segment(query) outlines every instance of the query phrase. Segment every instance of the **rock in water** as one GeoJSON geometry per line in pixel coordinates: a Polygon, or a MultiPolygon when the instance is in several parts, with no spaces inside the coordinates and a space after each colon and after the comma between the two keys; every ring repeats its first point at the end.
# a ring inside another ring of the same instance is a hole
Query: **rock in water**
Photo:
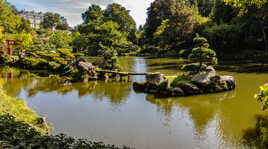
{"type": "Polygon", "coordinates": [[[78,68],[83,71],[89,71],[95,69],[95,68],[92,63],[80,61],[79,63],[78,61],[78,68]]]}
{"type": "Polygon", "coordinates": [[[173,97],[177,97],[184,96],[184,92],[181,88],[175,87],[177,88],[172,88],[171,90],[171,94],[173,97]]]}
{"type": "Polygon", "coordinates": [[[221,84],[222,82],[227,84],[227,88],[228,86],[227,90],[231,90],[235,89],[236,85],[236,81],[235,81],[234,77],[230,76],[221,76],[220,79],[221,84]]]}
{"type": "Polygon", "coordinates": [[[216,72],[214,68],[212,66],[208,66],[206,69],[206,72],[204,73],[199,73],[193,76],[193,79],[192,77],[191,82],[198,84],[209,84],[210,82],[210,78],[214,77],[216,76],[216,72]]]}
{"type": "Polygon", "coordinates": [[[179,83],[175,85],[175,86],[180,88],[184,91],[185,95],[191,95],[202,94],[203,92],[202,90],[195,85],[191,83],[179,82],[179,83]]]}
{"type": "Polygon", "coordinates": [[[144,92],[145,90],[146,84],[145,83],[147,82],[140,82],[142,83],[136,82],[134,82],[133,85],[133,89],[138,92],[144,92]]]}
{"type": "Polygon", "coordinates": [[[160,84],[166,80],[165,76],[162,74],[158,72],[157,73],[153,73],[149,74],[146,75],[146,79],[147,83],[154,84],[160,84]]]}

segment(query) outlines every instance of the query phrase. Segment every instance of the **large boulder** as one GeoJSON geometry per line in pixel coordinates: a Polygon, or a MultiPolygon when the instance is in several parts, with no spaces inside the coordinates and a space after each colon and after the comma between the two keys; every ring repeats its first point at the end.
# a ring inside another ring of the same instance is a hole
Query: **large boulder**
{"type": "Polygon", "coordinates": [[[160,84],[166,80],[166,79],[164,75],[165,74],[162,74],[158,72],[156,73],[151,73],[146,75],[146,79],[147,83],[152,84],[160,84]]]}
{"type": "Polygon", "coordinates": [[[178,82],[175,86],[180,88],[184,91],[185,95],[193,95],[202,94],[203,92],[200,88],[195,85],[191,83],[182,82],[178,82]]]}
{"type": "Polygon", "coordinates": [[[197,74],[192,77],[191,82],[193,82],[195,84],[209,84],[210,82],[210,80],[211,78],[216,76],[216,72],[214,68],[212,66],[208,66],[206,69],[206,72],[205,73],[203,72],[197,74]]]}
{"type": "Polygon", "coordinates": [[[172,88],[170,89],[171,95],[171,96],[176,97],[184,96],[185,95],[183,90],[181,88],[175,87],[177,88],[172,88]]]}
{"type": "Polygon", "coordinates": [[[168,90],[166,89],[170,88],[170,81],[167,79],[165,80],[164,81],[160,83],[159,88],[161,90],[168,90]]]}
{"type": "Polygon", "coordinates": [[[227,88],[227,90],[231,90],[235,89],[236,85],[236,81],[235,81],[234,77],[230,76],[221,76],[220,79],[220,81],[218,82],[226,84],[227,88]]]}
{"type": "Polygon", "coordinates": [[[137,92],[144,92],[146,87],[146,82],[134,82],[133,85],[133,89],[137,92]]]}
{"type": "MultiPolygon", "coordinates": [[[[205,93],[210,93],[221,92],[235,89],[236,83],[234,77],[230,76],[220,76],[216,75],[216,73],[215,69],[211,66],[210,66],[206,68],[206,72],[197,74],[191,79],[191,83],[196,85],[205,93]]],[[[180,87],[183,88],[183,86],[180,87]]]]}
{"type": "Polygon", "coordinates": [[[84,71],[89,71],[95,69],[95,67],[92,63],[81,61],[79,61],[78,64],[78,69],[84,71]]]}

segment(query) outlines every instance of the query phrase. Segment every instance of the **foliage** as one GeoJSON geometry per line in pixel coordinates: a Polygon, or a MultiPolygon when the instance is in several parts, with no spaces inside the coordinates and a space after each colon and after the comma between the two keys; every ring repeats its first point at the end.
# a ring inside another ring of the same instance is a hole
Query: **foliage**
{"type": "Polygon", "coordinates": [[[183,75],[180,75],[176,77],[171,83],[171,87],[175,87],[176,85],[177,84],[179,83],[177,82],[183,82],[183,83],[187,82],[187,83],[191,81],[191,78],[188,77],[183,75]]]}
{"type": "MultiPolygon", "coordinates": [[[[47,133],[48,129],[46,124],[41,122],[40,121],[40,117],[36,115],[34,111],[27,107],[27,106],[24,101],[24,100],[14,98],[9,96],[4,93],[2,89],[0,91],[0,115],[10,114],[16,117],[15,119],[18,121],[23,121],[31,125],[31,127],[35,128],[35,129],[44,134],[47,133]]],[[[1,85],[3,85],[3,81],[1,78],[1,85]]],[[[0,130],[1,132],[1,127],[3,123],[1,123],[0,126],[0,130]]],[[[2,138],[3,137],[3,133],[1,133],[2,138]]],[[[14,130],[15,130],[15,128],[11,129],[14,130]]],[[[6,123],[5,125],[7,125],[6,123]]],[[[1,138],[0,140],[2,140],[1,138]]],[[[0,119],[1,119],[2,117],[0,119]]]]}
{"type": "Polygon", "coordinates": [[[115,49],[118,53],[124,52],[131,44],[131,43],[127,41],[127,34],[123,33],[118,30],[120,26],[116,23],[112,21],[108,21],[98,26],[96,25],[88,24],[85,26],[91,26],[90,29],[87,34],[82,33],[82,34],[76,36],[72,43],[76,51],[84,52],[88,55],[94,56],[103,54],[102,53],[102,46],[115,49]]]}
{"type": "Polygon", "coordinates": [[[54,14],[49,12],[45,14],[44,17],[43,22],[41,24],[42,27],[46,29],[54,29],[57,25],[61,24],[60,17],[60,15],[58,14],[54,14]]]}
{"type": "Polygon", "coordinates": [[[22,121],[18,121],[15,117],[9,114],[1,114],[0,117],[0,134],[1,132],[0,141],[0,147],[3,148],[7,149],[20,148],[27,148],[31,149],[38,148],[42,148],[65,149],[120,149],[120,148],[124,149],[128,149],[129,148],[125,146],[121,147],[117,147],[113,145],[106,145],[102,142],[94,142],[87,139],[78,139],[71,137],[69,137],[63,134],[52,136],[46,135],[41,133],[26,122],[22,121]]]}
{"type": "Polygon", "coordinates": [[[26,49],[31,47],[33,43],[34,38],[32,34],[30,33],[28,33],[24,31],[22,32],[11,34],[6,34],[5,37],[6,39],[13,40],[19,40],[23,41],[23,48],[26,49]]]}
{"type": "Polygon", "coordinates": [[[3,30],[3,27],[0,26],[0,44],[2,42],[3,38],[3,32],[2,34],[3,30]]]}
{"type": "Polygon", "coordinates": [[[116,69],[120,69],[119,61],[118,60],[117,53],[113,48],[109,48],[102,45],[101,45],[103,53],[104,64],[101,65],[102,68],[105,69],[111,70],[116,69]]]}
{"type": "Polygon", "coordinates": [[[268,84],[264,84],[266,85],[260,86],[260,90],[259,93],[254,95],[254,98],[258,100],[258,101],[262,103],[263,109],[264,110],[266,110],[268,107],[268,84]]]}
{"type": "Polygon", "coordinates": [[[101,6],[95,5],[91,5],[82,15],[83,23],[86,24],[91,22],[91,23],[95,22],[93,23],[99,23],[103,21],[104,11],[99,7],[101,6]]]}
{"type": "Polygon", "coordinates": [[[211,13],[210,17],[214,22],[218,24],[225,23],[230,23],[233,19],[234,18],[238,15],[239,10],[231,6],[227,5],[225,5],[225,3],[221,0],[216,0],[215,3],[215,5],[213,11],[211,13]]]}
{"type": "Polygon", "coordinates": [[[155,0],[147,10],[147,13],[148,17],[146,21],[145,28],[145,36],[148,38],[152,39],[154,34],[159,26],[160,26],[163,21],[164,20],[168,19],[173,13],[175,6],[175,0],[155,0]]]}
{"type": "Polygon", "coordinates": [[[164,45],[160,45],[160,47],[162,47],[165,49],[171,49],[169,48],[175,49],[182,48],[182,44],[190,40],[192,36],[193,29],[194,23],[193,17],[193,13],[191,8],[189,8],[182,3],[181,2],[177,2],[175,5],[175,9],[173,11],[172,15],[171,15],[165,25],[165,22],[164,25],[164,30],[161,35],[163,39],[164,45]]]}
{"type": "Polygon", "coordinates": [[[128,10],[124,7],[118,4],[114,3],[109,5],[108,5],[104,13],[104,20],[107,21],[112,21],[118,23],[120,27],[119,26],[119,31],[124,32],[128,34],[128,38],[130,41],[134,41],[136,38],[135,34],[136,30],[136,24],[134,20],[130,15],[128,10]]]}
{"type": "Polygon", "coordinates": [[[224,50],[226,51],[230,49],[231,50],[236,47],[237,48],[242,46],[239,41],[243,42],[242,41],[242,33],[241,35],[237,26],[232,24],[231,25],[223,23],[222,23],[218,25],[217,24],[210,26],[204,27],[206,28],[202,31],[202,35],[206,37],[210,42],[211,43],[211,47],[218,50],[224,50]],[[234,39],[235,40],[230,40],[230,39],[234,39]]]}
{"type": "Polygon", "coordinates": [[[30,24],[27,22],[23,21],[19,15],[14,13],[13,10],[14,7],[8,3],[3,1],[4,0],[0,0],[0,27],[1,25],[4,29],[4,33],[15,33],[20,32],[24,30],[28,31],[27,30],[25,27],[30,24]]]}
{"type": "Polygon", "coordinates": [[[193,63],[189,64],[186,64],[181,67],[181,70],[185,71],[194,72],[198,72],[199,70],[203,71],[201,70],[205,70],[206,67],[207,69],[207,65],[206,64],[202,64],[201,68],[200,68],[200,64],[198,63],[193,63]]]}
{"type": "Polygon", "coordinates": [[[71,35],[63,31],[57,31],[53,32],[49,39],[49,44],[55,45],[56,48],[68,48],[70,45],[72,41],[72,39],[71,35]]]}
{"type": "Polygon", "coordinates": [[[59,49],[56,51],[27,51],[25,57],[16,62],[15,65],[24,68],[34,70],[48,70],[55,73],[59,73],[64,75],[72,73],[72,72],[74,69],[72,63],[74,62],[75,58],[75,56],[70,50],[66,49],[59,49]]]}
{"type": "Polygon", "coordinates": [[[267,0],[223,0],[226,4],[231,5],[235,7],[237,7],[241,8],[241,13],[249,12],[248,11],[248,7],[251,6],[258,6],[256,7],[260,8],[265,4],[267,3],[267,0]]]}
{"type": "Polygon", "coordinates": [[[141,38],[143,39],[143,43],[152,45],[161,49],[159,55],[166,55],[171,52],[173,55],[181,49],[187,47],[191,43],[194,30],[195,23],[193,9],[186,5],[184,2],[180,1],[171,0],[165,1],[161,0],[157,0],[151,4],[151,5],[148,9],[148,17],[146,23],[144,27],[144,32],[142,36],[146,36],[141,38]]]}
{"type": "Polygon", "coordinates": [[[199,69],[200,71],[203,64],[204,63],[208,63],[217,64],[216,52],[209,48],[209,44],[206,38],[202,37],[200,37],[197,33],[196,36],[193,41],[195,45],[196,46],[192,49],[192,53],[188,56],[190,60],[199,62],[199,69]]]}

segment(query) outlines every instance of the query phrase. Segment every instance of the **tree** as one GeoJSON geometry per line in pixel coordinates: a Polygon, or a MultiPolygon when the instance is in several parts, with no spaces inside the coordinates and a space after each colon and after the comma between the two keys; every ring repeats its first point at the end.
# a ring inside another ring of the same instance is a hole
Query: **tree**
{"type": "Polygon", "coordinates": [[[49,44],[56,45],[54,46],[58,49],[59,48],[65,48],[69,47],[72,41],[72,39],[71,35],[68,35],[70,34],[63,32],[65,31],[55,31],[57,32],[53,32],[49,39],[49,44]]]}
{"type": "Polygon", "coordinates": [[[184,4],[180,2],[177,2],[174,6],[172,13],[168,18],[168,19],[162,21],[161,25],[158,28],[154,34],[154,37],[160,39],[156,41],[159,46],[165,49],[175,49],[182,48],[182,44],[192,39],[192,34],[194,27],[194,22],[193,13],[192,9],[188,7],[184,4]]]}
{"type": "Polygon", "coordinates": [[[43,22],[41,24],[42,27],[46,29],[50,29],[52,30],[58,25],[61,23],[60,19],[60,15],[58,14],[54,14],[49,12],[45,14],[44,17],[43,22]]]}
{"type": "Polygon", "coordinates": [[[82,15],[83,23],[86,24],[90,22],[101,23],[103,20],[104,15],[104,11],[99,7],[101,6],[96,5],[92,5],[85,11],[87,12],[82,13],[82,15]]]}
{"type": "Polygon", "coordinates": [[[223,0],[226,4],[231,5],[235,7],[241,8],[241,13],[244,13],[248,11],[248,7],[254,6],[258,6],[256,7],[260,8],[267,3],[267,0],[223,0]]]}
{"type": "Polygon", "coordinates": [[[136,39],[135,35],[136,31],[136,24],[134,20],[130,15],[128,10],[124,7],[118,4],[114,3],[109,5],[108,6],[104,13],[105,19],[105,21],[112,21],[118,23],[120,27],[119,26],[119,31],[128,33],[128,38],[130,41],[134,41],[136,39]]]}
{"type": "Polygon", "coordinates": [[[239,10],[238,9],[228,5],[224,5],[226,4],[221,0],[216,0],[215,3],[215,4],[211,13],[210,16],[211,19],[218,24],[222,23],[222,22],[226,23],[230,23],[234,17],[235,18],[238,14],[239,10]]]}
{"type": "Polygon", "coordinates": [[[260,89],[259,93],[254,95],[254,98],[258,100],[258,101],[262,103],[263,109],[264,110],[266,110],[268,107],[268,84],[264,84],[263,86],[260,86],[260,89]]]}
{"type": "Polygon", "coordinates": [[[176,0],[157,0],[150,4],[152,5],[147,9],[147,15],[148,15],[145,26],[145,36],[150,39],[154,38],[153,37],[153,35],[159,26],[161,25],[162,21],[167,19],[172,15],[176,4],[176,0]]]}
{"type": "Polygon", "coordinates": [[[57,31],[58,30],[69,30],[70,28],[68,24],[67,23],[63,23],[56,26],[57,31]]]}
{"type": "Polygon", "coordinates": [[[18,33],[16,32],[21,31],[21,27],[22,21],[21,23],[21,18],[18,14],[17,16],[12,10],[15,8],[13,6],[6,2],[3,2],[3,0],[0,0],[0,26],[2,26],[4,30],[4,33],[18,33]]]}
{"type": "Polygon", "coordinates": [[[79,36],[75,37],[73,44],[76,44],[75,48],[78,50],[85,50],[88,56],[89,55],[93,56],[100,55],[103,53],[102,47],[112,48],[116,50],[118,53],[123,52],[126,48],[127,46],[131,44],[127,39],[127,34],[123,33],[118,30],[120,26],[115,22],[111,21],[107,21],[100,25],[97,25],[94,23],[83,24],[81,29],[83,30],[79,36]],[[81,46],[78,44],[82,42],[80,41],[84,41],[86,43],[81,44],[81,46]]]}
{"type": "Polygon", "coordinates": [[[3,27],[0,26],[0,44],[2,41],[3,36],[2,31],[3,31],[3,27]]]}
{"type": "Polygon", "coordinates": [[[202,37],[200,37],[197,33],[196,36],[193,41],[195,45],[195,46],[192,50],[191,54],[189,55],[189,59],[193,61],[197,61],[199,64],[199,71],[201,70],[202,66],[204,63],[208,63],[217,64],[216,52],[209,48],[209,44],[206,38],[202,37]]]}

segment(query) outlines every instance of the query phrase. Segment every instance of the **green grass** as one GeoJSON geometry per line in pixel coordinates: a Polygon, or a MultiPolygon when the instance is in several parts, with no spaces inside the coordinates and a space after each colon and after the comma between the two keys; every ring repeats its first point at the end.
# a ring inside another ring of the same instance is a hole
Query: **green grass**
{"type": "Polygon", "coordinates": [[[0,79],[0,115],[9,114],[15,117],[16,119],[16,120],[25,122],[29,124],[40,132],[45,134],[48,131],[46,127],[38,122],[40,118],[34,111],[27,106],[24,100],[19,99],[6,95],[2,88],[3,83],[4,83],[2,79],[0,79]]]}
{"type": "Polygon", "coordinates": [[[186,82],[186,83],[190,82],[191,78],[190,78],[186,76],[178,76],[174,79],[173,80],[171,83],[171,87],[175,87],[178,82],[186,82]]]}

